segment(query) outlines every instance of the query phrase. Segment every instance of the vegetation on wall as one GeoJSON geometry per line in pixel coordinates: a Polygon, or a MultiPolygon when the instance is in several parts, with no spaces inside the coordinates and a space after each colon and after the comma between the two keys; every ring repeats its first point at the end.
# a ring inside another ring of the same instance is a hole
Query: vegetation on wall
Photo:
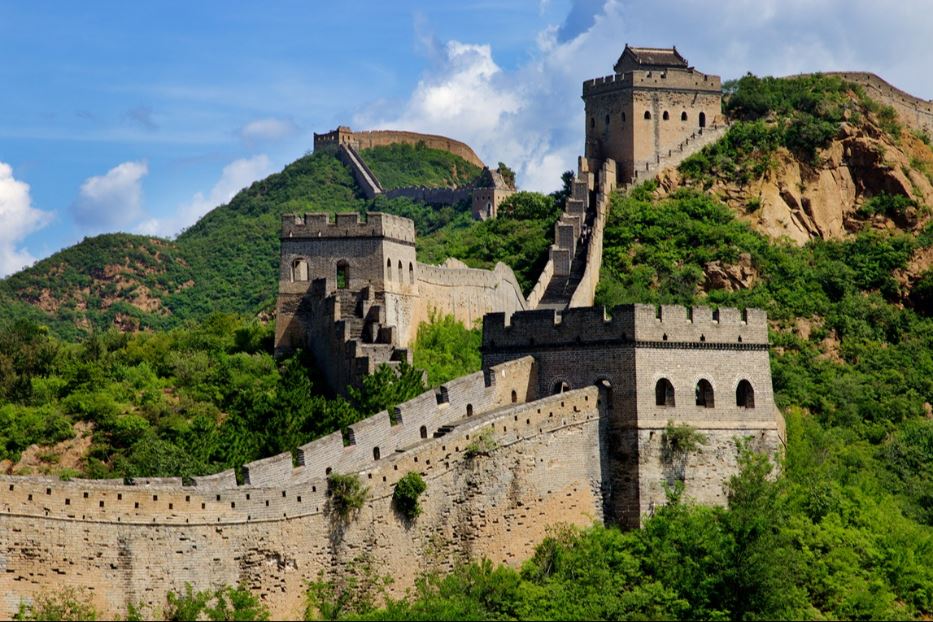
{"type": "Polygon", "coordinates": [[[428,384],[433,387],[438,386],[448,381],[481,370],[481,358],[480,349],[482,338],[480,326],[468,329],[451,315],[432,315],[429,322],[423,323],[419,326],[416,340],[412,347],[414,367],[424,370],[427,374],[428,384]]]}
{"type": "Polygon", "coordinates": [[[421,494],[427,489],[427,485],[421,475],[416,472],[409,472],[397,482],[393,494],[393,503],[396,509],[403,517],[409,521],[413,520],[422,512],[418,500],[421,494]]]}
{"type": "Polygon", "coordinates": [[[423,142],[416,145],[399,143],[360,150],[360,156],[386,190],[414,186],[437,187],[461,187],[472,183],[479,175],[482,169],[460,157],[444,150],[429,148],[423,142]]]}

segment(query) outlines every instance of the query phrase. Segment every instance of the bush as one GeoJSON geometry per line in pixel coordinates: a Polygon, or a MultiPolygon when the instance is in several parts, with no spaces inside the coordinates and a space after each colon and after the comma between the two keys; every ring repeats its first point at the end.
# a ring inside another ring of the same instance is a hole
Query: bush
{"type": "Polygon", "coordinates": [[[368,496],[368,488],[363,486],[357,474],[341,474],[333,473],[328,476],[328,489],[327,493],[330,500],[331,512],[342,521],[348,521],[363,507],[368,496]]]}
{"type": "Polygon", "coordinates": [[[190,583],[186,583],[184,593],[168,593],[167,604],[164,614],[166,621],[199,620],[224,621],[228,620],[247,621],[261,621],[269,619],[269,610],[244,587],[223,587],[216,590],[195,592],[190,583]]]}
{"type": "Polygon", "coordinates": [[[493,436],[493,432],[491,428],[485,428],[478,434],[474,438],[466,447],[464,451],[466,459],[473,459],[481,455],[487,456],[497,448],[497,444],[493,436]]]}
{"type": "Polygon", "coordinates": [[[393,495],[393,501],[397,510],[409,521],[413,520],[421,513],[421,509],[418,500],[421,494],[426,490],[427,486],[424,480],[420,474],[416,472],[409,472],[397,482],[393,495]]]}
{"type": "Polygon", "coordinates": [[[74,621],[97,619],[97,612],[93,605],[89,594],[68,586],[55,594],[38,596],[33,604],[20,603],[18,610],[13,618],[17,620],[74,621]]]}

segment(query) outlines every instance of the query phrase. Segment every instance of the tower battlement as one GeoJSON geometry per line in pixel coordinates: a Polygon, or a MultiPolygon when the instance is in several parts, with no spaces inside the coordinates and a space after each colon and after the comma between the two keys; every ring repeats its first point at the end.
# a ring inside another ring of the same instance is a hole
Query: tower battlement
{"type": "Polygon", "coordinates": [[[488,351],[500,349],[535,348],[542,346],[570,346],[609,342],[624,343],[653,342],[668,343],[673,347],[684,344],[705,344],[710,347],[729,344],[768,345],[767,314],[758,309],[721,308],[717,310],[702,306],[689,308],[675,305],[655,305],[634,304],[615,307],[609,312],[603,307],[568,308],[560,316],[552,309],[518,312],[508,317],[503,313],[488,314],[484,319],[483,334],[483,348],[488,351]]]}
{"type": "Polygon", "coordinates": [[[365,237],[385,237],[405,242],[415,243],[415,229],[413,221],[407,218],[378,212],[371,212],[365,218],[357,213],[337,213],[332,221],[329,213],[288,214],[282,215],[282,238],[342,238],[365,237]]]}

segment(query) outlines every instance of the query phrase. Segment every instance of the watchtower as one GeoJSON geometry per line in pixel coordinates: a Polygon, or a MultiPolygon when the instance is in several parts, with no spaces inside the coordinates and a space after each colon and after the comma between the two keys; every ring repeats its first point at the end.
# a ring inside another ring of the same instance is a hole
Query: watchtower
{"type": "Polygon", "coordinates": [[[585,157],[600,161],[610,158],[617,162],[618,182],[625,183],[631,181],[636,170],[657,162],[697,132],[714,124],[721,115],[721,81],[719,76],[702,73],[689,66],[687,60],[674,48],[633,47],[626,45],[614,68],[615,74],[584,81],[582,97],[585,103],[585,157]]]}
{"type": "Polygon", "coordinates": [[[782,426],[779,413],[774,405],[768,351],[767,315],[761,310],[686,308],[677,306],[627,305],[614,308],[610,317],[602,307],[567,308],[558,316],[552,309],[515,313],[507,320],[505,314],[488,314],[483,322],[483,368],[530,355],[535,359],[538,383],[537,398],[594,385],[600,388],[609,410],[606,432],[609,436],[612,499],[609,513],[622,525],[634,526],[658,504],[666,502],[665,487],[682,480],[689,495],[703,503],[721,503],[725,501],[723,485],[737,469],[736,437],[751,437],[758,447],[772,453],[778,450],[782,426]],[[690,469],[665,460],[664,434],[669,423],[689,425],[705,436],[706,442],[690,469]]]}

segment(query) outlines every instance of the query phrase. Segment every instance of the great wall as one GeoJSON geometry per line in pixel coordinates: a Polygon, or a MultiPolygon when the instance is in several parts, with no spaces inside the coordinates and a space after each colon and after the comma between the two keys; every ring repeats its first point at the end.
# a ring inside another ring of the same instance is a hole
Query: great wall
{"type": "MultiPolygon", "coordinates": [[[[483,317],[482,371],[448,382],[407,402],[288,453],[246,464],[239,483],[232,470],[184,482],[180,479],[137,479],[131,482],[3,476],[0,480],[0,586],[3,592],[1,617],[12,617],[20,603],[67,586],[86,588],[102,615],[122,615],[130,602],[158,610],[170,591],[241,583],[262,599],[276,619],[300,616],[308,581],[349,573],[363,559],[394,579],[391,592],[401,594],[423,570],[447,570],[470,558],[517,564],[528,557],[551,525],[602,522],[634,528],[666,499],[665,486],[680,480],[688,496],[702,503],[724,503],[723,482],[737,470],[736,438],[772,455],[780,451],[784,437],[783,421],[774,404],[768,352],[768,323],[764,311],[632,305],[606,310],[591,307],[598,282],[609,196],[617,185],[640,180],[631,154],[620,169],[588,115],[587,157],[582,157],[544,270],[526,300],[506,265],[491,271],[469,269],[455,261],[433,267],[416,261],[412,221],[383,214],[286,216],[283,220],[277,345],[281,350],[306,343],[326,366],[332,386],[349,386],[380,363],[404,360],[418,325],[434,307],[468,323],[483,317]],[[369,492],[363,508],[353,520],[342,522],[330,508],[327,477],[333,473],[356,473],[369,492]],[[414,470],[428,481],[417,520],[409,521],[394,511],[391,498],[397,480],[414,470]],[[692,425],[708,441],[697,452],[673,457],[663,441],[668,422],[692,425]]],[[[644,175],[707,142],[717,124],[686,128],[668,144],[647,116],[654,151],[644,175]]],[[[919,128],[930,127],[930,103],[905,97],[872,74],[841,74],[880,92],[882,101],[909,107],[919,128]]],[[[693,73],[675,50],[663,88],[645,84],[645,93],[623,91],[620,107],[647,94],[654,107],[679,71],[693,73]]],[[[652,62],[671,50],[627,49],[623,56],[644,57],[636,71],[660,71],[652,62]]],[[[351,134],[371,141],[391,140],[387,133],[351,134]]],[[[464,144],[438,137],[449,148],[473,154],[464,144]]],[[[664,105],[646,111],[664,120],[664,105]]],[[[632,83],[619,76],[610,83],[632,83]]]]}

